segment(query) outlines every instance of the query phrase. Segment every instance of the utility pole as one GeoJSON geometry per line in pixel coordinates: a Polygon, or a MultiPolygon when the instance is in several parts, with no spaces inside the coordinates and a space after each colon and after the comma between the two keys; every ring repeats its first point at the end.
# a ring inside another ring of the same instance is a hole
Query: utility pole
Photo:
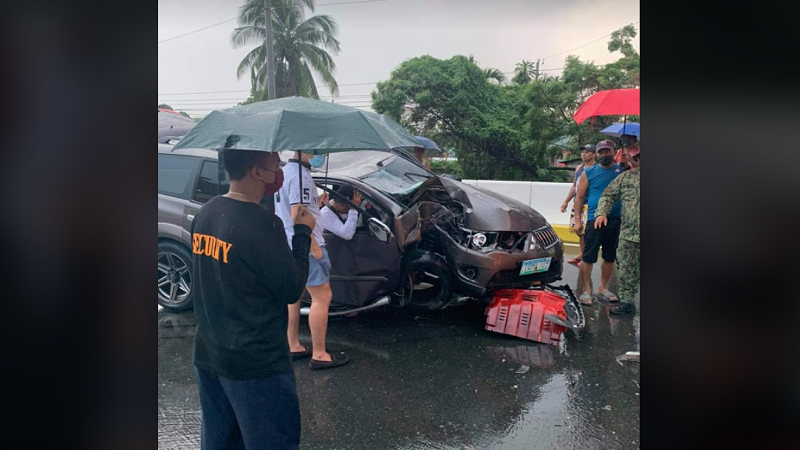
{"type": "Polygon", "coordinates": [[[538,83],[540,76],[540,64],[541,60],[537,60],[536,67],[535,78],[538,83]]]}
{"type": "Polygon", "coordinates": [[[271,16],[271,0],[264,0],[266,25],[266,41],[265,43],[267,51],[268,88],[268,99],[271,100],[276,98],[275,76],[274,63],[273,42],[274,44],[272,23],[271,16]]]}

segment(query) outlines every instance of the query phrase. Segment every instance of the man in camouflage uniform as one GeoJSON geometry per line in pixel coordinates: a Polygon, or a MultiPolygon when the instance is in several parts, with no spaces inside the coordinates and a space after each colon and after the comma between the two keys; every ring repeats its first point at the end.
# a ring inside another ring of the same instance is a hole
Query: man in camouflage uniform
{"type": "Polygon", "coordinates": [[[633,302],[640,282],[640,172],[639,167],[640,157],[640,148],[629,149],[629,155],[635,163],[634,168],[625,172],[612,181],[601,196],[595,216],[595,229],[607,225],[607,216],[615,202],[622,201],[622,211],[619,246],[617,252],[617,264],[620,280],[620,297],[621,305],[611,308],[610,313],[618,315],[633,314],[637,311],[633,302]]]}

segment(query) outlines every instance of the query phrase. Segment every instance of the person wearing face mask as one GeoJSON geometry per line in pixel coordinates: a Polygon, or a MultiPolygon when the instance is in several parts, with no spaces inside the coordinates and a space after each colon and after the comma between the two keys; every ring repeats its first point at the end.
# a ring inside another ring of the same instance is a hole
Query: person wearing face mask
{"type": "Polygon", "coordinates": [[[594,227],[599,229],[607,225],[609,220],[607,216],[617,202],[621,202],[621,223],[619,245],[617,252],[617,257],[620,282],[620,305],[610,309],[610,313],[617,315],[635,314],[636,310],[634,302],[640,280],[640,181],[640,147],[628,151],[633,168],[624,173],[611,182],[604,192],[599,201],[595,216],[594,227]]]}
{"type": "MultiPolygon", "coordinates": [[[[314,156],[299,152],[282,168],[286,179],[283,186],[275,195],[275,204],[276,214],[280,217],[290,217],[301,204],[306,205],[308,210],[317,220],[312,233],[311,254],[308,278],[306,284],[306,288],[312,299],[309,317],[309,324],[312,341],[310,350],[300,342],[299,335],[301,296],[288,309],[287,337],[292,357],[296,360],[311,356],[309,367],[313,370],[327,369],[341,366],[350,362],[347,355],[332,355],[326,351],[326,339],[329,309],[332,298],[332,292],[330,284],[330,273],[331,265],[324,238],[318,191],[310,172],[312,167],[318,168],[324,166],[327,158],[323,155],[314,156]],[[300,192],[300,180],[302,176],[302,192],[300,192]]],[[[291,242],[294,230],[286,226],[286,237],[291,242]]]]}
{"type": "MultiPolygon", "coordinates": [[[[580,179],[574,207],[577,211],[583,208],[584,203],[588,204],[588,215],[585,229],[583,258],[579,269],[584,288],[584,292],[579,297],[580,303],[586,306],[592,306],[593,300],[591,277],[593,267],[598,259],[598,254],[602,248],[601,279],[596,296],[613,303],[619,301],[618,297],[607,288],[609,282],[615,268],[616,255],[620,231],[621,216],[621,204],[617,202],[606,216],[608,221],[605,227],[598,229],[594,226],[595,216],[600,198],[610,183],[622,173],[621,165],[614,163],[614,155],[615,145],[613,141],[603,140],[596,145],[598,163],[594,166],[585,170],[580,179]]],[[[584,233],[584,225],[577,217],[573,225],[574,230],[579,234],[584,233]]]]}
{"type": "Polygon", "coordinates": [[[287,243],[283,220],[260,206],[262,197],[272,195],[281,187],[283,178],[278,154],[237,150],[222,151],[221,159],[231,181],[227,195],[213,198],[200,209],[192,223],[193,276],[195,291],[194,308],[197,325],[194,341],[194,364],[202,415],[201,448],[242,448],[269,443],[277,448],[295,449],[299,447],[301,420],[294,373],[285,332],[287,324],[286,306],[295,302],[304,289],[309,267],[310,235],[317,222],[304,206],[297,208],[287,222],[293,230],[292,250],[287,243]]]}

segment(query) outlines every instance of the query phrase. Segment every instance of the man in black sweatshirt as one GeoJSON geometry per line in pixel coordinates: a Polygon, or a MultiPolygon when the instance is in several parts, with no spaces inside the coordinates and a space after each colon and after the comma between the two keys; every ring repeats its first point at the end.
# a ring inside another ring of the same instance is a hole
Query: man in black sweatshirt
{"type": "Polygon", "coordinates": [[[294,225],[293,250],[289,248],[282,220],[259,205],[264,196],[272,196],[283,182],[279,156],[275,153],[227,150],[221,156],[232,183],[227,195],[211,199],[197,214],[192,225],[193,253],[193,277],[195,285],[194,309],[198,325],[195,336],[194,357],[202,413],[201,448],[210,450],[242,448],[299,449],[300,415],[293,369],[286,336],[287,320],[286,307],[300,297],[307,279],[311,231],[316,223],[314,217],[302,207],[292,217],[294,225]]]}

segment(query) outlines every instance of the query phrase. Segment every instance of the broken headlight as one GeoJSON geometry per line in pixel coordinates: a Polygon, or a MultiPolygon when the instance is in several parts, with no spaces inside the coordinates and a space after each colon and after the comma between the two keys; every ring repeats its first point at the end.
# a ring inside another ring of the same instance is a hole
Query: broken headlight
{"type": "Polygon", "coordinates": [[[467,242],[463,245],[470,249],[480,251],[484,251],[493,250],[496,246],[498,233],[494,232],[479,232],[463,229],[461,231],[468,234],[467,242]]]}

